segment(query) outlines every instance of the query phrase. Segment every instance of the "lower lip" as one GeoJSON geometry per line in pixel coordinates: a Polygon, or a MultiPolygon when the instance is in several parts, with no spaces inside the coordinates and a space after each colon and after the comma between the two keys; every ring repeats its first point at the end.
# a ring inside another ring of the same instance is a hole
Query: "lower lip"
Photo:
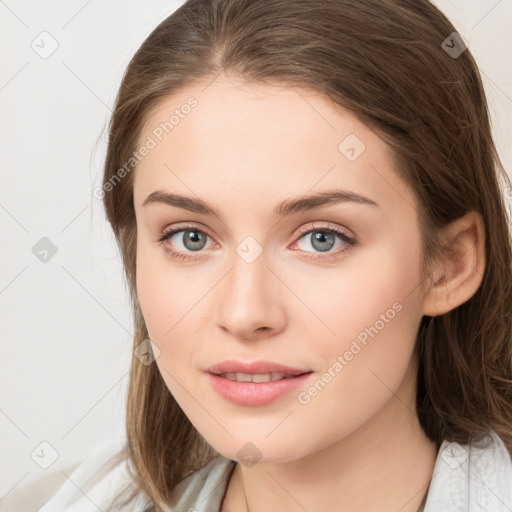
{"type": "Polygon", "coordinates": [[[269,404],[283,395],[296,389],[304,383],[312,373],[312,372],[298,376],[274,381],[257,383],[249,382],[238,382],[213,374],[209,373],[210,380],[215,390],[225,398],[235,404],[246,406],[260,406],[269,404]]]}

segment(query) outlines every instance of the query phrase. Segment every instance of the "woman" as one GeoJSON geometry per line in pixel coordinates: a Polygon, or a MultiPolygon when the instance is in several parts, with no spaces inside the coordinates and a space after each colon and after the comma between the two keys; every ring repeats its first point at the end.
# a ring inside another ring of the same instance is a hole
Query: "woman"
{"type": "Polygon", "coordinates": [[[403,511],[508,510],[512,507],[511,242],[500,178],[510,187],[492,140],[487,105],[477,66],[465,43],[445,16],[426,0],[359,0],[305,1],[193,0],[185,3],[154,30],[134,56],[123,79],[113,115],[101,197],[120,248],[133,302],[135,333],[127,410],[127,439],[87,460],[42,510],[160,510],[249,511],[300,510],[403,511]]]}

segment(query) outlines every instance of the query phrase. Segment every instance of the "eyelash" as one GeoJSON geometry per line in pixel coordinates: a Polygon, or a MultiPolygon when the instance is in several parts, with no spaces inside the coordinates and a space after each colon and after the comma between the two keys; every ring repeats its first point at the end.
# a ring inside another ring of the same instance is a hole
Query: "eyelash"
{"type": "MultiPolygon", "coordinates": [[[[298,240],[300,240],[305,234],[315,232],[324,232],[332,234],[338,237],[349,246],[347,248],[318,256],[309,255],[304,258],[319,261],[325,261],[339,256],[349,250],[359,242],[356,239],[351,237],[341,230],[323,225],[310,225],[300,229],[298,240]]],[[[176,233],[187,230],[200,232],[212,238],[207,232],[195,225],[180,225],[170,230],[164,231],[157,241],[160,244],[162,244],[176,233]]],[[[187,260],[194,261],[198,258],[201,251],[197,251],[198,254],[192,255],[166,247],[165,249],[170,255],[174,259],[181,261],[187,260]]]]}

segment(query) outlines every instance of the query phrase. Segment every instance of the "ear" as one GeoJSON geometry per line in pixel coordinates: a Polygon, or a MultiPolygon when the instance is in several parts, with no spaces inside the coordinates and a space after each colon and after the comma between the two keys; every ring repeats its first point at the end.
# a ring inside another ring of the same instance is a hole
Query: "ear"
{"type": "Polygon", "coordinates": [[[437,316],[448,312],[467,301],[475,294],[481,283],[485,268],[485,230],[481,215],[477,212],[471,211],[461,218],[456,220],[442,230],[441,236],[446,249],[442,256],[442,260],[431,273],[431,284],[424,298],[423,314],[427,316],[437,316]]]}

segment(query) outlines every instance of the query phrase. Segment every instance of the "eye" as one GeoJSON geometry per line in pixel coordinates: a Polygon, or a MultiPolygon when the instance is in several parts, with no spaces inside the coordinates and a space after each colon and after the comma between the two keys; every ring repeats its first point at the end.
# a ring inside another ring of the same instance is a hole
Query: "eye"
{"type": "MultiPolygon", "coordinates": [[[[357,244],[357,240],[338,228],[331,227],[324,224],[314,224],[305,226],[299,230],[300,237],[294,244],[303,252],[307,254],[306,258],[317,260],[325,260],[338,256],[357,244]],[[308,243],[313,247],[313,252],[307,249],[308,243]],[[337,249],[341,246],[341,250],[332,250],[337,245],[337,249]]],[[[165,245],[165,251],[169,253],[171,257],[180,260],[196,260],[204,249],[212,246],[207,244],[209,239],[213,239],[210,235],[195,225],[180,225],[168,230],[164,231],[157,242],[163,244],[168,241],[165,245]]]]}
{"type": "Polygon", "coordinates": [[[170,253],[171,257],[183,260],[187,259],[194,260],[198,256],[190,253],[200,253],[207,245],[207,239],[211,238],[206,232],[199,229],[195,226],[185,226],[181,225],[173,229],[164,231],[161,236],[157,241],[162,244],[167,241],[170,242],[165,246],[165,250],[170,253]]]}
{"type": "Polygon", "coordinates": [[[340,229],[320,224],[305,226],[298,231],[302,235],[295,244],[300,250],[310,254],[308,257],[312,259],[324,259],[338,256],[349,249],[357,243],[357,240],[340,229]],[[308,250],[308,245],[313,248],[313,252],[308,250]],[[342,246],[342,249],[333,251],[333,248],[338,249],[342,246]]]}

